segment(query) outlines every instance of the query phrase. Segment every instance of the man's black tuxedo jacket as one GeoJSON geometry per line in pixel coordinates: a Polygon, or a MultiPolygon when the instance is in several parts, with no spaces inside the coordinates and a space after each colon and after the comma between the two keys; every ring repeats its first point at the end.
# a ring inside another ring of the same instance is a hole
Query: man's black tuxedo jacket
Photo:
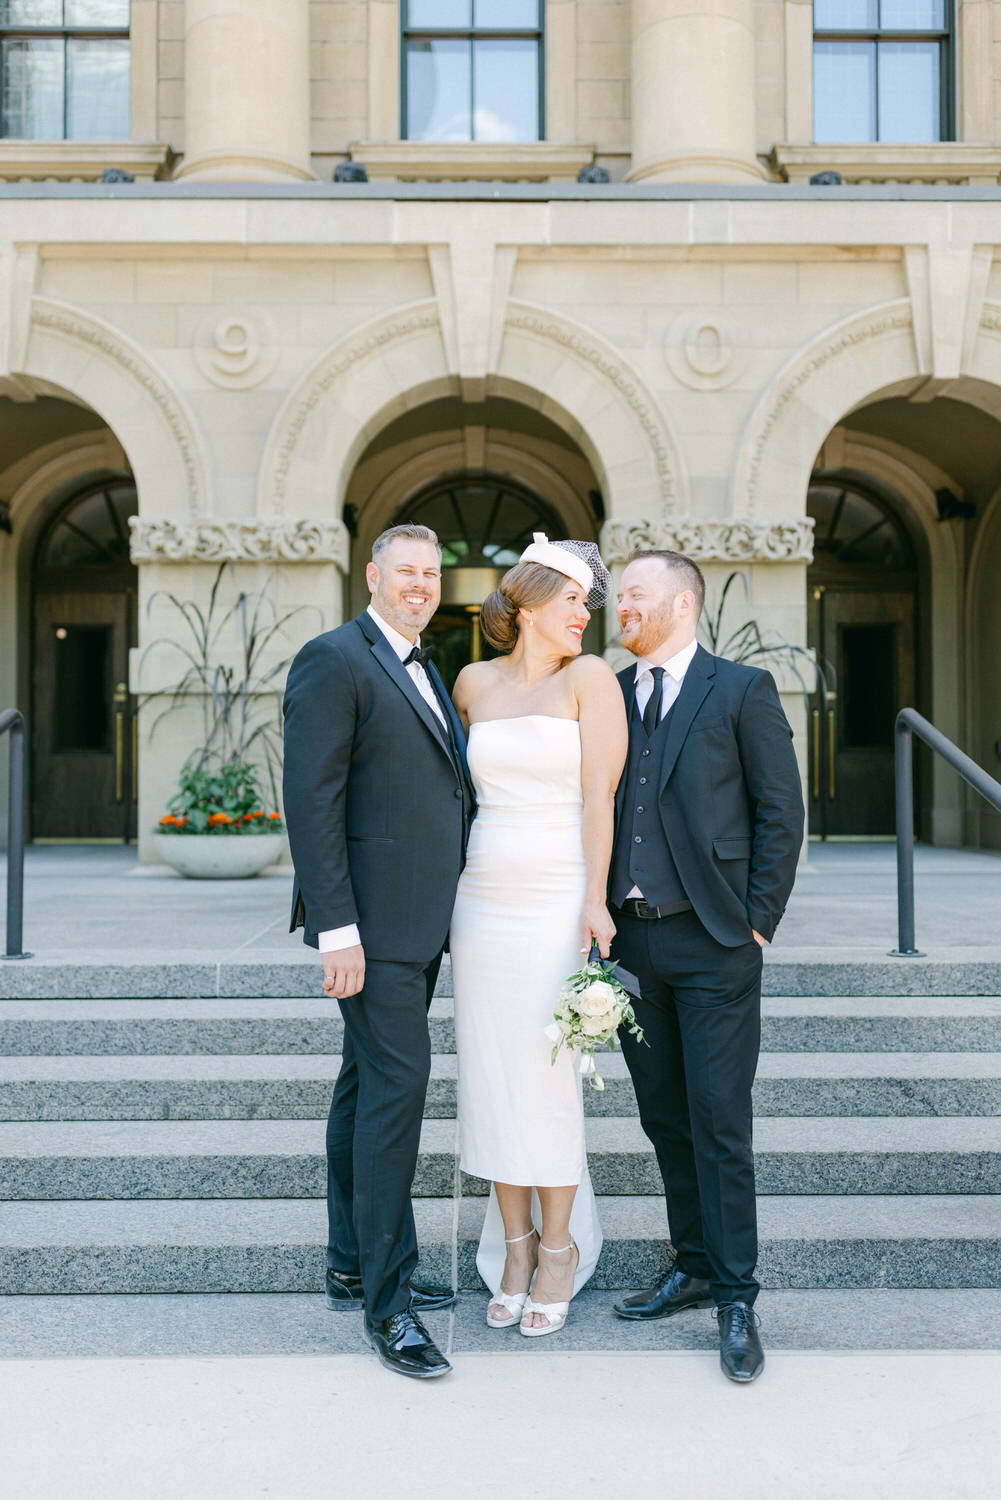
{"type": "MultiPolygon", "coordinates": [[[[793,887],[804,828],[804,810],[799,770],[792,745],[792,732],[782,709],[774,680],[768,672],[711,655],[700,646],[689,666],[668,723],[660,773],[658,806],[662,831],[669,844],[684,890],[704,928],[722,945],[733,948],[749,940],[749,927],[771,940],[793,887]]],[[[632,735],[643,732],[636,715],[634,697],[635,665],[618,673],[632,735]]],[[[631,810],[623,808],[624,778],[616,795],[616,836],[627,836],[631,810]]]]}
{"type": "Polygon", "coordinates": [[[438,677],[437,686],[451,724],[457,754],[450,752],[438,721],[376,622],[367,613],[306,643],[289,671],[285,697],[284,807],[295,873],[291,930],[303,925],[305,943],[318,947],[318,932],[358,923],[367,958],[405,962],[428,961],[440,952],[447,934],[473,808],[461,724],[438,677]]]}

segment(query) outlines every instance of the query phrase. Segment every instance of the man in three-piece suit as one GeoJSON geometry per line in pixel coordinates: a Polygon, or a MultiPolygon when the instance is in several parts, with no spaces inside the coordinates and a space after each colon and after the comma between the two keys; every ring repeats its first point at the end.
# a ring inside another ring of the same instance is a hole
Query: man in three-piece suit
{"type": "Polygon", "coordinates": [[[621,1318],[649,1319],[716,1304],[722,1369],[730,1379],[746,1383],[760,1374],[764,1359],[755,1316],[757,1239],[751,1096],[759,1049],[762,946],[772,938],[792,889],[803,835],[804,807],[791,733],[770,673],[710,655],[694,639],[705,594],[699,567],[679,553],[654,551],[634,554],[622,576],[618,607],[622,641],[638,662],[618,674],[629,719],[630,749],[616,799],[616,830],[609,879],[609,901],[617,928],[613,954],[640,980],[641,998],[634,1004],[646,1044],[623,1034],[623,1047],[635,1086],[641,1122],[656,1151],[664,1183],[675,1265],[656,1287],[615,1305],[621,1318]]]}
{"type": "Polygon", "coordinates": [[[441,600],[441,551],[435,534],[424,526],[394,526],[376,540],[366,575],[372,603],[361,616],[306,643],[291,666],[285,697],[284,804],[295,874],[291,931],[302,925],[306,943],[321,950],[325,992],[338,1000],[344,1021],[343,1056],[327,1127],[328,1197],[327,1305],[333,1310],[365,1307],[365,1334],[384,1364],[402,1374],[430,1379],[451,1369],[421,1321],[420,1313],[455,1301],[451,1288],[420,1286],[414,1280],[418,1251],[411,1197],[431,1058],[427,1016],[445,943],[473,809],[463,732],[448,694],[419,639],[441,600]]]}

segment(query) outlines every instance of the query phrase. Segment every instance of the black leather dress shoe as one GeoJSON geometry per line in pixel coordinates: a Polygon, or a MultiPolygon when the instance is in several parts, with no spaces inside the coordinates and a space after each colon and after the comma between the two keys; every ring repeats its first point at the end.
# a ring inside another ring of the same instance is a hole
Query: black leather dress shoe
{"type": "Polygon", "coordinates": [[[434,1343],[429,1333],[413,1311],[406,1310],[375,1323],[365,1318],[365,1335],[381,1362],[388,1368],[402,1375],[420,1379],[436,1378],[450,1372],[452,1366],[434,1343]]]}
{"type": "Polygon", "coordinates": [[[640,1293],[615,1304],[613,1310],[620,1318],[632,1320],[649,1320],[667,1317],[691,1308],[710,1308],[713,1304],[708,1280],[689,1276],[675,1267],[658,1284],[648,1291],[640,1293]]]}
{"type": "Polygon", "coordinates": [[[737,1383],[749,1383],[757,1378],[764,1368],[765,1357],[757,1329],[761,1322],[748,1304],[737,1301],[719,1306],[716,1313],[720,1339],[720,1361],[723,1372],[731,1380],[737,1383]]]}
{"type": "MultiPolygon", "coordinates": [[[[364,1294],[361,1277],[344,1273],[328,1268],[326,1272],[325,1291],[327,1309],[335,1311],[354,1311],[364,1308],[364,1294]]],[[[451,1307],[456,1303],[457,1297],[452,1288],[411,1281],[411,1307],[417,1314],[451,1307]]]]}

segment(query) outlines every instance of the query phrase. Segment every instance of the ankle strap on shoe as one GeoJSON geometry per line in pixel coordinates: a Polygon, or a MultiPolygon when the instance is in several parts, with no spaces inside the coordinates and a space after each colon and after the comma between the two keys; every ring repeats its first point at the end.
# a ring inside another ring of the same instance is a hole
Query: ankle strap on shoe
{"type": "Polygon", "coordinates": [[[503,1243],[508,1244],[519,1243],[537,1233],[535,1226],[533,1225],[526,1233],[521,1236],[512,1238],[505,1238],[503,1243]]]}
{"type": "Polygon", "coordinates": [[[566,1246],[558,1248],[548,1247],[542,1244],[540,1239],[540,1249],[545,1250],[549,1253],[564,1253],[574,1248],[574,1242],[572,1241],[566,1246]]]}

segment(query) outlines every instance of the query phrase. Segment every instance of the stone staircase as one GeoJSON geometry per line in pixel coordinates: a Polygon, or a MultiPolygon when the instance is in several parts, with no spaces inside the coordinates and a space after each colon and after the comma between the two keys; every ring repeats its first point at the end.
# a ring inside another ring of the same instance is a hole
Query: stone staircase
{"type": "MultiPolygon", "coordinates": [[[[323,999],[9,1000],[0,1009],[0,1294],[312,1292],[321,1288],[325,1238],[323,1126],[343,1035],[335,1006],[323,999]]],[[[756,1089],[756,1143],[761,1229],[760,1279],[770,1289],[1001,1288],[1001,999],[973,995],[864,998],[772,996],[764,1001],[763,1050],[756,1089]]],[[[636,1118],[634,1095],[621,1056],[604,1059],[605,1093],[586,1090],[590,1162],[607,1239],[593,1288],[636,1287],[664,1266],[665,1216],[656,1164],[636,1118]]],[[[433,1070],[414,1192],[425,1274],[472,1289],[480,1286],[473,1262],[486,1184],[459,1173],[456,1154],[454,1037],[446,967],[432,1011],[433,1070]]]]}

